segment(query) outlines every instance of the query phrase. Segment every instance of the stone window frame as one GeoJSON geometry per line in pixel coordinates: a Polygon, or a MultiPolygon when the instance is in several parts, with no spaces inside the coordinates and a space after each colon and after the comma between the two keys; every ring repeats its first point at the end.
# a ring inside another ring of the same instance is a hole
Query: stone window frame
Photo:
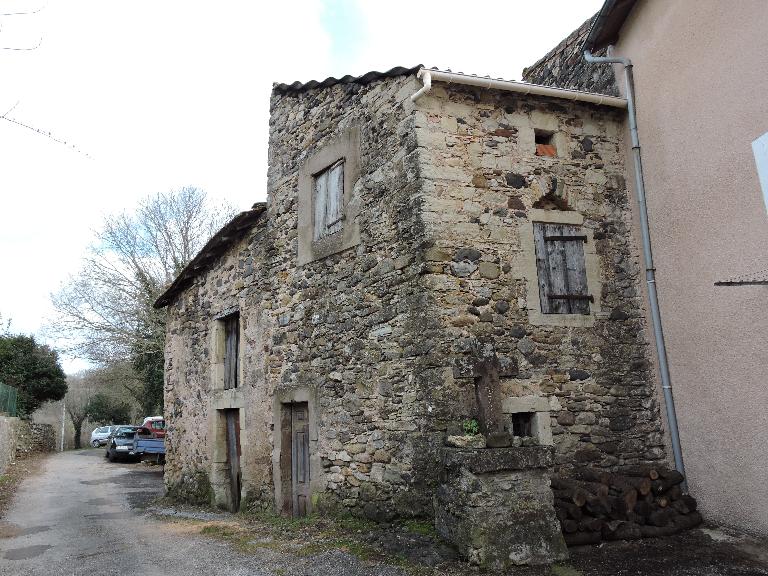
{"type": "MultiPolygon", "coordinates": [[[[216,392],[220,391],[224,391],[224,362],[226,338],[225,320],[234,314],[240,314],[240,310],[238,306],[234,306],[225,310],[213,317],[210,332],[210,348],[212,352],[211,373],[211,390],[216,392]]],[[[244,384],[243,373],[244,325],[242,315],[241,315],[239,325],[238,370],[237,378],[238,384],[238,388],[232,388],[226,391],[227,392],[241,388],[244,384]]]]}
{"type": "Polygon", "coordinates": [[[298,266],[303,265],[350,248],[360,243],[360,234],[358,218],[359,205],[354,194],[354,187],[360,175],[360,130],[355,126],[342,132],[332,141],[320,147],[308,157],[299,170],[298,219],[298,266]],[[343,223],[341,231],[314,242],[314,177],[329,168],[340,160],[344,160],[343,223]]]}
{"type": "Polygon", "coordinates": [[[532,437],[535,438],[538,444],[549,446],[554,445],[553,436],[551,430],[550,408],[548,398],[541,396],[523,396],[521,397],[507,397],[502,400],[502,413],[506,416],[518,413],[532,413],[532,418],[531,425],[532,437]]]}
{"type": "Polygon", "coordinates": [[[529,121],[526,125],[517,127],[519,132],[518,137],[519,146],[522,151],[543,161],[556,161],[563,158],[569,157],[568,135],[560,127],[557,115],[555,113],[538,110],[533,110],[529,121]],[[551,144],[555,146],[556,153],[555,157],[537,155],[536,136],[536,132],[540,132],[548,133],[551,137],[551,144]]]}
{"type": "Polygon", "coordinates": [[[224,358],[225,336],[224,320],[235,313],[241,313],[238,305],[223,310],[212,318],[210,333],[210,348],[212,352],[210,388],[211,392],[208,419],[210,445],[210,477],[215,506],[225,507],[230,499],[230,488],[228,478],[228,454],[226,440],[226,419],[224,411],[230,409],[239,409],[241,434],[240,443],[242,455],[240,465],[242,477],[248,477],[250,463],[246,456],[248,443],[247,434],[243,433],[249,425],[244,394],[243,364],[244,338],[244,325],[242,313],[239,321],[240,343],[238,351],[238,388],[224,389],[224,358]]]}
{"type": "Polygon", "coordinates": [[[584,216],[578,212],[570,211],[531,209],[528,213],[528,219],[520,228],[520,245],[523,256],[522,276],[526,280],[527,292],[526,301],[529,323],[536,325],[576,327],[589,327],[594,326],[595,321],[601,314],[602,309],[600,296],[602,288],[599,259],[596,249],[593,233],[589,228],[584,227],[584,216]],[[584,258],[589,292],[595,296],[594,302],[590,302],[590,314],[544,314],[541,309],[540,295],[534,236],[534,223],[564,224],[580,226],[588,241],[584,244],[584,258]]]}

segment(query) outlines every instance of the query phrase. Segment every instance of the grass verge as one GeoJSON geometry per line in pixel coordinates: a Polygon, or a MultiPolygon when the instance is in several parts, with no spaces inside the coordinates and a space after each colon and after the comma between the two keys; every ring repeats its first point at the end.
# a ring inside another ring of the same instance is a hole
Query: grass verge
{"type": "Polygon", "coordinates": [[[14,463],[10,464],[4,474],[0,476],[0,519],[3,519],[19,486],[24,479],[37,473],[48,454],[33,453],[23,458],[17,459],[14,463]]]}

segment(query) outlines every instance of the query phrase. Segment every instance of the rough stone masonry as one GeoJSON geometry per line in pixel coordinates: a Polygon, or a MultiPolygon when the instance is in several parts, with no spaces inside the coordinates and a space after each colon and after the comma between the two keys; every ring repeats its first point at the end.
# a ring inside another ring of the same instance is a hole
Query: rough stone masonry
{"type": "Polygon", "coordinates": [[[232,236],[218,238],[227,248],[186,274],[189,281],[166,294],[169,309],[165,386],[167,430],[166,486],[170,494],[192,500],[232,503],[225,411],[238,410],[242,506],[290,511],[292,440],[284,431],[286,406],[308,405],[308,477],[311,510],[342,510],[377,519],[433,515],[433,498],[443,466],[441,452],[448,435],[461,435],[463,423],[478,417],[474,367],[479,356],[494,355],[499,361],[498,399],[513,446],[551,446],[552,464],[561,474],[580,464],[612,469],[665,458],[663,436],[649,358],[638,276],[638,252],[630,232],[630,206],[624,178],[620,112],[598,105],[439,83],[414,105],[409,98],[420,86],[412,70],[348,82],[274,87],[271,103],[268,203],[253,210],[253,225],[232,236]],[[589,297],[588,314],[542,313],[534,223],[577,229],[589,297]],[[345,162],[342,231],[317,243],[307,237],[315,202],[305,187],[340,153],[345,162]],[[224,390],[222,318],[239,313],[238,386],[224,390]]]}

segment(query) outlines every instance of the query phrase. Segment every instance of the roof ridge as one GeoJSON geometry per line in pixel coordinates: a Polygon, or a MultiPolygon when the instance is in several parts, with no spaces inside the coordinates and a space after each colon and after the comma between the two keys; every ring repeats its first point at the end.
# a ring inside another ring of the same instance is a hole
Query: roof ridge
{"type": "Polygon", "coordinates": [[[419,65],[411,67],[396,66],[385,72],[371,71],[358,76],[346,75],[340,78],[330,76],[321,81],[315,80],[310,80],[306,82],[296,81],[290,84],[282,83],[274,83],[272,88],[273,92],[283,93],[296,92],[318,88],[325,88],[339,84],[368,84],[377,80],[412,74],[424,67],[421,63],[419,65]]]}
{"type": "Polygon", "coordinates": [[[598,15],[598,12],[589,18],[562,40],[558,44],[542,57],[533,64],[523,69],[523,76],[545,64],[549,60],[556,55],[564,52],[573,45],[582,34],[586,35],[591,27],[592,23],[598,15]]]}
{"type": "Polygon", "coordinates": [[[173,281],[154,302],[153,307],[158,309],[169,305],[179,293],[183,291],[199,274],[207,269],[208,265],[226,251],[234,239],[240,239],[245,231],[249,230],[256,224],[260,217],[266,210],[267,205],[264,201],[253,204],[251,209],[240,212],[230,220],[218,231],[214,234],[197,254],[182,270],[173,281]]]}

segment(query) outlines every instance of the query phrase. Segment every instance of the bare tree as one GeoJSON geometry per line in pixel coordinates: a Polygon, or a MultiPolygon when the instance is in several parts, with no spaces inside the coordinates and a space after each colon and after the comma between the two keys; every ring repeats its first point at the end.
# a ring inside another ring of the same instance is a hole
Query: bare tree
{"type": "Polygon", "coordinates": [[[145,404],[145,411],[150,412],[162,397],[162,365],[165,331],[165,310],[155,310],[152,305],[162,291],[194,256],[204,244],[233,214],[234,210],[228,205],[215,206],[201,189],[186,187],[179,190],[158,194],[141,201],[135,211],[108,217],[89,249],[80,272],[71,278],[52,299],[58,314],[48,329],[58,339],[66,352],[102,364],[129,361],[144,384],[139,397],[145,404]]]}
{"type": "Polygon", "coordinates": [[[75,449],[81,448],[81,436],[83,424],[88,419],[88,407],[94,392],[86,380],[85,376],[83,373],[68,377],[68,391],[64,399],[66,410],[74,427],[73,441],[73,445],[75,449]]]}

